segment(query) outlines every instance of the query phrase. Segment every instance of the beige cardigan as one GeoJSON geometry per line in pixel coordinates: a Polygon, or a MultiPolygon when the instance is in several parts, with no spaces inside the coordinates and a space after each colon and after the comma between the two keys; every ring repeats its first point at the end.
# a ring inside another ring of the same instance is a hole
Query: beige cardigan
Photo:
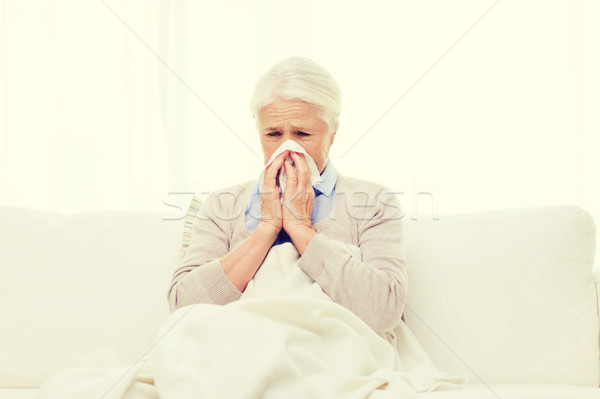
{"type": "MultiPolygon", "coordinates": [[[[377,333],[391,330],[398,324],[403,312],[407,289],[406,262],[403,247],[402,222],[403,211],[396,196],[385,187],[375,183],[343,176],[338,173],[335,189],[335,201],[330,214],[313,225],[317,233],[310,242],[298,264],[335,302],[344,306],[356,314],[377,333]],[[359,253],[352,256],[352,248],[344,243],[353,244],[361,249],[362,260],[359,253]]],[[[250,235],[245,223],[245,212],[251,192],[257,181],[249,181],[244,183],[213,192],[202,202],[202,207],[193,221],[189,246],[183,248],[180,262],[173,274],[172,283],[167,294],[171,312],[180,307],[196,303],[225,304],[240,298],[241,293],[226,276],[219,260],[250,235]]]]}

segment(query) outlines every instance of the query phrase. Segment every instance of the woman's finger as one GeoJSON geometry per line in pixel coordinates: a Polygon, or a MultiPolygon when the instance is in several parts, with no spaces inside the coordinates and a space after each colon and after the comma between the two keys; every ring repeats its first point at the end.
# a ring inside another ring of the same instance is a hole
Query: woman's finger
{"type": "Polygon", "coordinates": [[[297,186],[297,177],[293,166],[290,161],[286,160],[284,163],[285,172],[287,180],[286,182],[286,186],[284,194],[284,198],[294,198],[296,192],[297,186]]]}
{"type": "Polygon", "coordinates": [[[276,187],[276,177],[279,171],[283,164],[283,162],[286,158],[289,151],[286,150],[275,158],[275,160],[266,168],[264,176],[264,183],[266,183],[268,187],[276,187]]]}
{"type": "Polygon", "coordinates": [[[312,186],[310,183],[310,172],[305,158],[303,154],[292,152],[291,156],[295,163],[298,182],[298,186],[304,190],[312,186]]]}

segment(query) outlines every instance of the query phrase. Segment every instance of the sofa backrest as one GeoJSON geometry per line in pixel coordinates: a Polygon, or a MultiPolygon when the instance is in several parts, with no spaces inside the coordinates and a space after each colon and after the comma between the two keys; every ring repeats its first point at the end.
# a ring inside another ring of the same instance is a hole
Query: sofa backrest
{"type": "Polygon", "coordinates": [[[437,222],[427,217],[405,223],[405,230],[408,267],[408,298],[406,302],[406,321],[436,365],[445,372],[467,374],[472,383],[557,383],[598,386],[600,369],[598,341],[599,334],[598,304],[592,271],[594,258],[595,228],[592,218],[585,210],[574,206],[554,206],[441,216],[437,222]]]}
{"type": "MultiPolygon", "coordinates": [[[[439,221],[405,219],[405,243],[409,267],[409,295],[406,305],[406,323],[441,370],[470,375],[471,382],[561,382],[597,386],[599,373],[597,305],[591,271],[594,248],[594,226],[588,214],[579,208],[569,206],[442,216],[439,221]]],[[[166,296],[173,270],[179,259],[184,220],[165,220],[157,213],[110,211],[66,215],[15,207],[0,207],[0,372],[0,387],[37,387],[50,375],[76,359],[114,348],[122,365],[128,365],[142,357],[150,346],[161,323],[169,313],[166,296]]]]}
{"type": "Polygon", "coordinates": [[[0,343],[0,387],[37,387],[51,374],[64,367],[74,359],[91,356],[114,347],[119,360],[125,364],[136,361],[150,346],[161,323],[169,313],[167,294],[173,268],[178,261],[183,221],[164,221],[159,213],[108,211],[68,215],[9,207],[0,207],[0,343]]]}

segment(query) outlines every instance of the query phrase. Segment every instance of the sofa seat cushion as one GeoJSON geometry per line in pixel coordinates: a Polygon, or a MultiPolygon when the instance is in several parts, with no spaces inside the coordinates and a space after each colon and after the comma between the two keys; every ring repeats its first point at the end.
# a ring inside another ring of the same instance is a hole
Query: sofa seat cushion
{"type": "Polygon", "coordinates": [[[488,384],[487,386],[482,384],[469,384],[460,390],[431,392],[418,394],[417,397],[425,399],[534,399],[596,399],[600,398],[600,388],[596,387],[586,387],[564,384],[488,384]]]}
{"type": "MultiPolygon", "coordinates": [[[[417,397],[425,399],[498,399],[498,397],[505,399],[597,399],[600,397],[600,388],[575,386],[562,384],[492,384],[488,386],[480,384],[470,384],[459,390],[430,392],[417,394],[417,397]]],[[[34,399],[38,389],[20,389],[0,388],[0,399],[34,399]]]]}
{"type": "Polygon", "coordinates": [[[34,399],[38,389],[32,388],[0,388],[0,399],[34,399]]]}

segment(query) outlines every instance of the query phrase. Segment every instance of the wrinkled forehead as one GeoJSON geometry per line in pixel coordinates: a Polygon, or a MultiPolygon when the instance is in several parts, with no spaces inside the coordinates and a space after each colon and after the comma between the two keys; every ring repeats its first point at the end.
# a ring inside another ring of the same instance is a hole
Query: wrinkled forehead
{"type": "Polygon", "coordinates": [[[276,128],[304,129],[321,127],[325,122],[322,116],[321,110],[317,107],[311,104],[301,100],[282,100],[278,99],[260,110],[258,114],[257,124],[261,130],[276,128]]]}

